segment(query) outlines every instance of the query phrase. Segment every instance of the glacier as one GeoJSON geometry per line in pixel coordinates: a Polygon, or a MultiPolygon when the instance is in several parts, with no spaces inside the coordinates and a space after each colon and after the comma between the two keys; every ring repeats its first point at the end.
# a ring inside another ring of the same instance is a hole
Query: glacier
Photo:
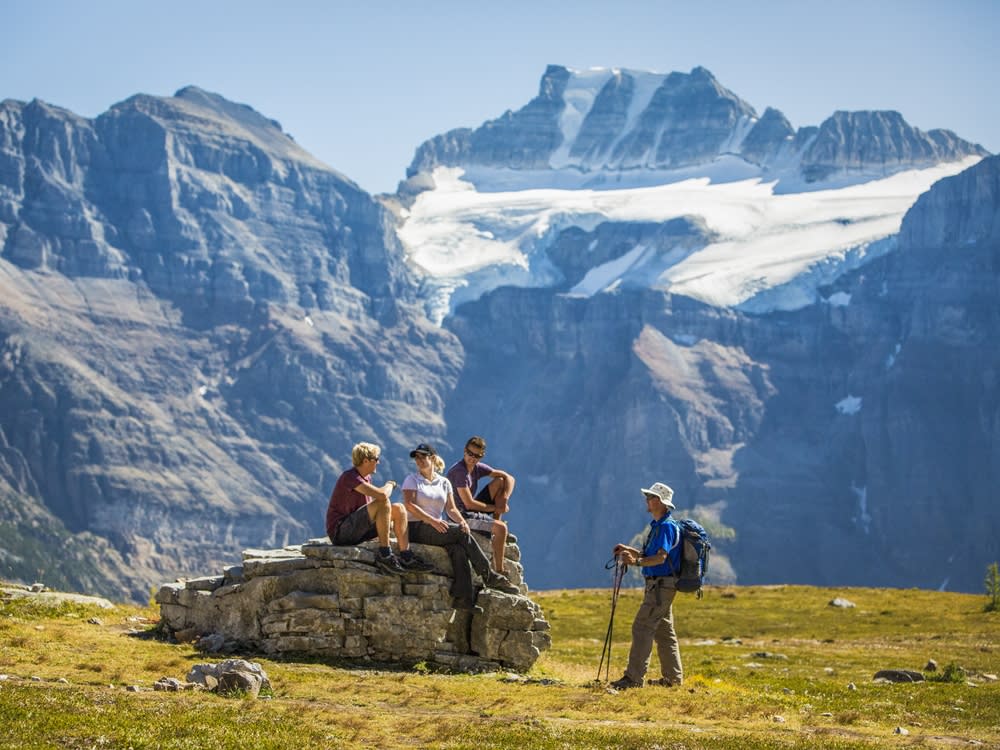
{"type": "Polygon", "coordinates": [[[573,226],[589,231],[604,222],[663,222],[682,217],[700,218],[708,231],[703,247],[665,255],[646,253],[640,245],[594,269],[564,293],[587,296],[624,287],[644,286],[691,297],[713,306],[736,308],[751,313],[799,309],[820,299],[819,288],[842,274],[892,250],[905,212],[935,182],[969,168],[982,158],[975,156],[922,169],[910,169],[885,177],[841,174],[826,182],[795,185],[794,175],[760,169],[735,156],[722,155],[709,165],[677,170],[625,170],[590,174],[574,168],[524,171],[485,167],[435,167],[429,178],[433,187],[418,194],[408,208],[402,209],[398,235],[412,269],[422,276],[429,291],[428,314],[438,324],[458,306],[501,286],[557,287],[563,280],[545,252],[561,231],[573,226]]]}

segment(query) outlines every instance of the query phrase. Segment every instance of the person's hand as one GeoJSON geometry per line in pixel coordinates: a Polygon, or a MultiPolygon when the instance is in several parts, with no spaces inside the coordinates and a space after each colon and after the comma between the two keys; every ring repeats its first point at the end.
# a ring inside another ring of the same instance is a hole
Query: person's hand
{"type": "Polygon", "coordinates": [[[442,520],[438,519],[432,519],[429,524],[436,530],[441,533],[445,533],[448,527],[447,523],[442,520]]]}
{"type": "Polygon", "coordinates": [[[468,534],[470,530],[469,527],[468,523],[464,520],[459,523],[459,526],[463,533],[468,534]]]}

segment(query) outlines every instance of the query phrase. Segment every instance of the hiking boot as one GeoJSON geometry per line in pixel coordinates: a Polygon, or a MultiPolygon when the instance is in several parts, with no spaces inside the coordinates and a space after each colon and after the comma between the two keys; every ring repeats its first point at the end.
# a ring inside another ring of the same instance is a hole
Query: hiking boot
{"type": "Polygon", "coordinates": [[[618,690],[625,690],[635,688],[642,688],[641,684],[634,681],[626,675],[619,679],[610,683],[610,686],[618,690]]]}
{"type": "Polygon", "coordinates": [[[489,575],[484,582],[485,586],[488,588],[500,591],[504,593],[513,594],[520,594],[520,589],[505,576],[494,572],[489,575]]]}
{"type": "Polygon", "coordinates": [[[400,565],[399,561],[394,554],[384,555],[376,553],[375,558],[375,566],[382,572],[392,575],[403,575],[407,571],[400,565]]]}
{"type": "Polygon", "coordinates": [[[402,555],[398,556],[398,561],[402,568],[407,572],[428,572],[434,570],[434,565],[411,553],[410,555],[402,555]]]}
{"type": "Polygon", "coordinates": [[[648,680],[647,685],[667,687],[672,687],[676,685],[680,685],[680,682],[671,681],[666,678],[662,678],[660,679],[648,680]]]}

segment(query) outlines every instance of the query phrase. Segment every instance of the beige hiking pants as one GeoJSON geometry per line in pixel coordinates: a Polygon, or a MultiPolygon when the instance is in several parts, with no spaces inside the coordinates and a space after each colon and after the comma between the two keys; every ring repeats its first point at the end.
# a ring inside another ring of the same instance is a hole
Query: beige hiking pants
{"type": "Polygon", "coordinates": [[[680,652],[672,615],[672,604],[676,591],[673,578],[669,577],[646,578],[644,598],[632,626],[632,642],[625,676],[638,685],[642,685],[649,665],[653,643],[656,643],[662,676],[665,682],[678,685],[682,683],[683,675],[680,652]]]}

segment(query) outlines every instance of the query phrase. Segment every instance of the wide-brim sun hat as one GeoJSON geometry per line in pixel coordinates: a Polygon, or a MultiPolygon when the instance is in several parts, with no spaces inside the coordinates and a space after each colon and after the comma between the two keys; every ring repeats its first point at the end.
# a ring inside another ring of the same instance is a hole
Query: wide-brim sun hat
{"type": "Polygon", "coordinates": [[[648,488],[641,488],[642,495],[653,495],[657,497],[663,502],[665,506],[671,509],[675,508],[672,499],[674,492],[669,486],[661,482],[656,482],[648,488]]]}

